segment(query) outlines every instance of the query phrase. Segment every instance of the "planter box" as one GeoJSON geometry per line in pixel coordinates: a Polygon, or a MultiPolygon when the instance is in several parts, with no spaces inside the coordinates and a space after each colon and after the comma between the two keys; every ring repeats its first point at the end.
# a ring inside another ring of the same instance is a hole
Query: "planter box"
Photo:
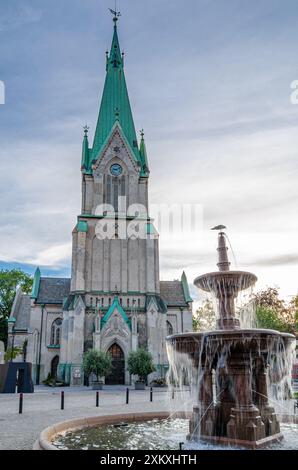
{"type": "Polygon", "coordinates": [[[105,385],[101,382],[93,382],[92,385],[92,389],[95,390],[101,390],[103,389],[103,385],[105,385]]]}
{"type": "Polygon", "coordinates": [[[146,388],[146,384],[143,382],[135,382],[135,390],[145,390],[146,388]]]}

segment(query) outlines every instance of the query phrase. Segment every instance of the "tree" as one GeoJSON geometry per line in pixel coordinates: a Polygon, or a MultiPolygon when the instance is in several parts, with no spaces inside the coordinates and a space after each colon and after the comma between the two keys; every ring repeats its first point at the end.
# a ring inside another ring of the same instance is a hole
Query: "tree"
{"type": "Polygon", "coordinates": [[[203,302],[202,306],[198,308],[193,316],[193,327],[194,331],[208,331],[214,329],[216,324],[216,317],[212,301],[207,299],[203,302]]]}
{"type": "Polygon", "coordinates": [[[297,323],[298,299],[296,295],[288,304],[283,300],[279,298],[279,291],[275,288],[270,287],[251,296],[256,306],[256,315],[259,328],[260,327],[268,329],[272,329],[284,332],[294,333],[297,328],[297,323]]]}
{"type": "Polygon", "coordinates": [[[153,359],[151,354],[143,348],[139,348],[139,349],[135,351],[131,351],[128,357],[128,370],[131,375],[136,375],[139,377],[139,381],[145,383],[149,374],[155,371],[155,367],[153,363],[153,359]]]}
{"type": "Polygon", "coordinates": [[[5,353],[4,358],[5,362],[8,362],[15,359],[16,357],[22,353],[22,349],[17,347],[13,347],[15,348],[9,348],[5,353]]]}
{"type": "Polygon", "coordinates": [[[100,377],[106,377],[111,372],[112,368],[112,360],[111,355],[102,351],[97,350],[91,349],[84,353],[83,360],[83,368],[84,372],[89,376],[93,373],[96,377],[98,383],[100,377]]]}
{"type": "Polygon", "coordinates": [[[0,341],[3,341],[7,346],[7,320],[11,312],[12,307],[17,288],[21,287],[23,292],[27,294],[31,292],[33,280],[31,276],[21,270],[15,269],[10,270],[0,270],[0,341]]]}

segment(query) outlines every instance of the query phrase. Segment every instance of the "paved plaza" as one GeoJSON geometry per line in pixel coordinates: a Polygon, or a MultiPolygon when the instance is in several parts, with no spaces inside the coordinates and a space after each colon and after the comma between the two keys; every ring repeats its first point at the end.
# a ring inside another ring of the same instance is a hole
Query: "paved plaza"
{"type": "Polygon", "coordinates": [[[96,392],[86,387],[49,388],[42,386],[37,386],[34,394],[24,394],[23,414],[19,414],[19,396],[15,394],[0,394],[0,450],[14,450],[32,449],[33,444],[43,429],[55,423],[75,418],[135,412],[164,411],[186,410],[187,406],[181,404],[187,402],[190,409],[191,401],[189,391],[183,391],[183,400],[180,392],[175,393],[174,400],[165,388],[153,388],[153,401],[150,403],[150,389],[143,391],[136,391],[130,387],[129,404],[126,404],[126,386],[110,386],[99,392],[99,408],[96,407],[96,392]],[[65,390],[65,410],[60,410],[60,398],[61,390],[65,390]]]}

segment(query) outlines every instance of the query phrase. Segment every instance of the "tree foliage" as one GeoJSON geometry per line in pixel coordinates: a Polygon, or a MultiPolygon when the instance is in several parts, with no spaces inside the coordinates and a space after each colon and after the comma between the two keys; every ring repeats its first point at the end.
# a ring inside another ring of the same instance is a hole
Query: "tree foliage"
{"type": "Polygon", "coordinates": [[[138,350],[130,352],[128,359],[128,370],[131,375],[138,375],[140,382],[146,382],[147,376],[151,373],[155,371],[155,367],[153,363],[153,359],[151,354],[143,348],[138,349],[138,350]]]}
{"type": "Polygon", "coordinates": [[[209,331],[215,329],[216,323],[216,317],[212,301],[207,299],[203,302],[202,306],[198,308],[193,316],[193,327],[194,331],[209,331]]]}
{"type": "Polygon", "coordinates": [[[91,349],[84,353],[83,360],[83,369],[85,373],[89,376],[92,374],[96,375],[97,381],[99,381],[99,377],[105,377],[111,373],[112,369],[112,359],[110,354],[105,352],[93,349],[91,349]]]}
{"type": "Polygon", "coordinates": [[[10,270],[0,270],[0,341],[4,341],[5,344],[7,344],[7,320],[11,312],[12,307],[17,288],[21,287],[23,292],[27,294],[31,292],[33,280],[31,276],[21,270],[17,269],[10,270]]]}
{"type": "Polygon", "coordinates": [[[294,333],[298,328],[298,296],[293,297],[289,303],[279,297],[279,289],[270,287],[257,293],[252,296],[256,306],[256,313],[258,326],[264,328],[277,330],[283,332],[287,332],[294,333]]]}
{"type": "Polygon", "coordinates": [[[15,348],[9,348],[5,353],[4,358],[5,362],[8,362],[12,360],[16,359],[16,357],[22,353],[22,349],[17,347],[13,347],[15,348]]]}

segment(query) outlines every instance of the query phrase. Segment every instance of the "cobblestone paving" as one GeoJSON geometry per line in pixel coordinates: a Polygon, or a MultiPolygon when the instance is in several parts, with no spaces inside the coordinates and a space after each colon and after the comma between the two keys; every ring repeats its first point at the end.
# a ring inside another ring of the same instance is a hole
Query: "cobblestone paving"
{"type": "MultiPolygon", "coordinates": [[[[165,389],[154,389],[153,396],[153,402],[150,402],[150,390],[140,391],[130,390],[130,403],[126,406],[126,387],[111,387],[99,392],[99,407],[95,408],[95,392],[87,388],[65,388],[65,410],[60,410],[60,394],[62,389],[51,389],[41,386],[36,388],[35,394],[24,394],[23,414],[18,414],[19,398],[17,394],[0,394],[0,450],[13,449],[17,450],[32,449],[33,444],[43,429],[55,423],[70,419],[91,416],[114,414],[126,412],[159,411],[171,411],[185,409],[182,405],[181,394],[176,393],[173,401],[165,389]]],[[[187,400],[188,393],[184,392],[187,400]]]]}

